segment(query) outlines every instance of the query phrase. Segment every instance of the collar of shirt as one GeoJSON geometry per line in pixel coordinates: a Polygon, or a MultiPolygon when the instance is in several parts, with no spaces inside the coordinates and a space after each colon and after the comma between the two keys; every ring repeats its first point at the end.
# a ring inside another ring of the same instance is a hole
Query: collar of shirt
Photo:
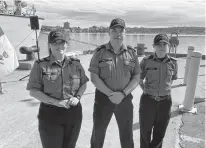
{"type": "MultiPolygon", "coordinates": [[[[54,64],[55,63],[59,65],[60,65],[58,61],[56,60],[55,60],[54,56],[51,55],[50,58],[50,65],[54,64]]],[[[65,56],[64,59],[64,64],[62,65],[61,66],[69,64],[71,61],[69,57],[65,56]]]]}
{"type": "MultiPolygon", "coordinates": [[[[166,53],[165,58],[162,62],[166,62],[166,61],[170,60],[170,58],[168,54],[167,55],[166,53]]],[[[154,52],[153,56],[153,60],[159,60],[156,54],[154,52]]]]}
{"type": "MultiPolygon", "coordinates": [[[[106,50],[110,50],[114,52],[114,50],[110,42],[106,44],[106,50]]],[[[124,44],[122,44],[120,51],[121,52],[125,51],[126,49],[127,51],[127,46],[124,44]]]]}

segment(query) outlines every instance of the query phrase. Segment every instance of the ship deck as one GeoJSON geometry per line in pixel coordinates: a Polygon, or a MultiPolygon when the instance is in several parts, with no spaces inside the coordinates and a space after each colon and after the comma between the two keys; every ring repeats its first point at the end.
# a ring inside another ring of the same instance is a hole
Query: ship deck
{"type": "MultiPolygon", "coordinates": [[[[5,16],[14,17],[26,18],[30,18],[30,16],[18,15],[13,15],[0,13],[1,16],[5,16]]],[[[45,19],[41,17],[37,17],[39,18],[38,19],[43,20],[45,19]]]]}

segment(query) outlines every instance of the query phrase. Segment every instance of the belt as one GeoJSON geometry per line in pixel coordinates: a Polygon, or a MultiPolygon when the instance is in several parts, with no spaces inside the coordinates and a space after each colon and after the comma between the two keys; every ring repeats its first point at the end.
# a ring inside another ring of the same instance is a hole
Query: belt
{"type": "Polygon", "coordinates": [[[171,97],[170,93],[169,95],[161,96],[155,96],[145,93],[143,94],[153,98],[157,101],[159,101],[169,98],[167,97],[171,97]]]}

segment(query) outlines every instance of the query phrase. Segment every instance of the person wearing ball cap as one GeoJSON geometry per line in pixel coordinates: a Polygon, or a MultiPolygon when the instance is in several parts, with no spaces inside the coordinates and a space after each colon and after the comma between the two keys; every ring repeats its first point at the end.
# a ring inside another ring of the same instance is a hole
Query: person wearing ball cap
{"type": "Polygon", "coordinates": [[[137,55],[134,49],[130,46],[125,45],[124,41],[125,37],[125,29],[126,27],[124,19],[117,18],[112,20],[109,26],[109,35],[110,39],[108,43],[102,45],[97,48],[91,60],[89,68],[92,83],[96,86],[95,95],[95,100],[93,112],[93,127],[91,139],[91,148],[102,148],[103,146],[106,131],[109,123],[113,114],[115,115],[117,122],[119,130],[121,144],[121,148],[134,148],[133,135],[133,108],[132,99],[133,97],[131,93],[136,87],[138,85],[140,72],[140,68],[138,60],[137,55]]]}
{"type": "Polygon", "coordinates": [[[177,73],[178,68],[176,59],[173,58],[168,55],[167,52],[169,44],[169,40],[166,34],[159,34],[154,37],[153,44],[154,54],[144,57],[140,64],[141,69],[140,80],[139,84],[143,91],[140,100],[139,114],[140,132],[140,148],[162,148],[163,139],[168,125],[171,113],[172,100],[171,95],[171,89],[172,81],[177,79],[177,73]],[[151,140],[151,132],[153,136],[151,140]]]}
{"type": "Polygon", "coordinates": [[[85,74],[85,72],[81,64],[79,59],[69,57],[65,55],[67,44],[66,36],[62,30],[57,29],[50,32],[48,36],[48,44],[49,56],[41,59],[35,62],[31,71],[29,79],[26,89],[30,91],[30,95],[37,99],[41,102],[39,107],[38,120],[39,132],[42,145],[43,148],[75,148],[77,139],[78,139],[82,121],[82,107],[80,101],[81,97],[86,89],[86,84],[89,80],[85,74]]]}

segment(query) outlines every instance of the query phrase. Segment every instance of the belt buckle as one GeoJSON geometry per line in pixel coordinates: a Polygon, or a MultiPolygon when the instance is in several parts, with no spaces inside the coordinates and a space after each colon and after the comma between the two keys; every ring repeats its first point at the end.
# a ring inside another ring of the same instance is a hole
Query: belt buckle
{"type": "Polygon", "coordinates": [[[155,96],[155,100],[158,101],[160,100],[160,97],[159,96],[155,96]]]}

